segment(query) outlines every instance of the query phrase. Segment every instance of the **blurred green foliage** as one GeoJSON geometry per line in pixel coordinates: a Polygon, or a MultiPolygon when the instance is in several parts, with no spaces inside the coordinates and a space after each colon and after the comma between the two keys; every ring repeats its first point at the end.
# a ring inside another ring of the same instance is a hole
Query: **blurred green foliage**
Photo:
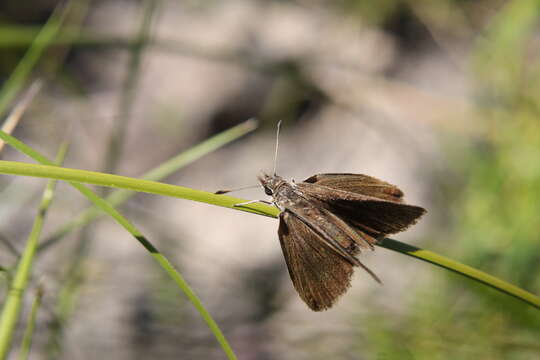
{"type": "MultiPolygon", "coordinates": [[[[471,73],[476,91],[473,104],[475,117],[467,120],[474,129],[465,140],[462,134],[442,134],[452,174],[460,174],[459,181],[448,184],[444,196],[448,201],[451,217],[448,222],[452,224],[447,233],[433,234],[434,242],[446,241],[449,245],[446,254],[467,264],[500,277],[534,293],[540,293],[540,108],[538,55],[531,51],[534,39],[538,33],[540,6],[539,1],[512,1],[505,4],[493,18],[471,52],[471,73]]],[[[452,274],[438,273],[431,282],[423,285],[412,295],[413,299],[404,299],[406,310],[393,316],[372,315],[367,332],[374,354],[380,354],[380,359],[540,359],[540,315],[538,310],[496,293],[491,289],[468,282],[452,274]]]]}

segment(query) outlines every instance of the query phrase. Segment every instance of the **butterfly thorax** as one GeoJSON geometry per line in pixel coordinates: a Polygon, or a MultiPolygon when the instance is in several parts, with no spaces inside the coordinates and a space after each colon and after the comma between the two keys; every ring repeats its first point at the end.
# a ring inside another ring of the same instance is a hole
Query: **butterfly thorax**
{"type": "Polygon", "coordinates": [[[264,174],[258,178],[264,189],[266,194],[273,197],[274,202],[281,210],[293,206],[309,206],[309,203],[298,192],[295,188],[294,183],[292,184],[276,174],[272,176],[264,174]]]}

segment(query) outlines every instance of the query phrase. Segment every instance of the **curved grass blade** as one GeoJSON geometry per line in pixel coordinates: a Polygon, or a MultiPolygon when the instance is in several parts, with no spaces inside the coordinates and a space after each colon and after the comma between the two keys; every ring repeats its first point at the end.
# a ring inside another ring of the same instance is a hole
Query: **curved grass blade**
{"type": "MultiPolygon", "coordinates": [[[[4,161],[0,161],[0,173],[7,173],[19,175],[42,177],[53,177],[60,180],[85,182],[96,185],[116,187],[169,196],[177,197],[192,200],[254,213],[271,217],[277,217],[279,210],[274,207],[262,204],[252,204],[242,207],[233,206],[246,200],[222,195],[217,195],[203,191],[149,181],[87,171],[38,165],[31,165],[4,161]]],[[[490,286],[504,293],[509,294],[531,305],[540,308],[540,298],[535,295],[497,278],[429,251],[413,247],[395,240],[386,239],[377,245],[415,257],[453,271],[482,283],[490,286]]]]}
{"type": "MultiPolygon", "coordinates": [[[[5,359],[8,354],[13,336],[19,317],[22,305],[23,296],[29,282],[40,235],[44,224],[46,214],[54,196],[56,180],[52,179],[48,181],[44,191],[37,215],[28,238],[25,248],[19,261],[16,270],[0,315],[0,359],[5,359]]],[[[67,151],[67,144],[62,144],[59,150],[57,158],[57,163],[62,163],[67,151]]]]}
{"type": "MultiPolygon", "coordinates": [[[[104,174],[88,171],[38,165],[33,165],[4,161],[0,161],[0,173],[6,173],[18,175],[41,177],[53,177],[60,180],[84,182],[97,185],[122,188],[144,192],[187,199],[254,213],[271,217],[277,217],[279,210],[274,207],[258,203],[240,207],[233,206],[246,200],[222,195],[217,195],[203,191],[145,180],[141,180],[115,175],[104,174]]],[[[403,248],[389,245],[391,241],[386,239],[377,245],[396,251],[430,262],[438,266],[451,270],[481,283],[486,284],[504,293],[515,297],[540,309],[540,298],[535,295],[497,278],[429,251],[416,248],[405,250],[409,245],[392,240],[394,245],[402,244],[403,248]]],[[[0,138],[9,143],[16,139],[0,131],[0,138]]]]}
{"type": "Polygon", "coordinates": [[[0,92],[0,117],[2,117],[9,105],[24,86],[32,70],[40,58],[51,42],[58,33],[61,25],[70,7],[69,4],[63,8],[58,7],[50,17],[33,41],[32,44],[10,76],[5,82],[0,92]]]}
{"type": "MultiPolygon", "coordinates": [[[[154,259],[175,282],[188,298],[193,305],[197,310],[220,344],[229,359],[236,359],[234,352],[215,321],[194,292],[180,274],[170,263],[167,258],[158,251],[129,220],[124,217],[112,206],[108,202],[97,195],[87,187],[75,181],[67,181],[91,201],[113,218],[144,246],[150,253],[154,259]]],[[[56,166],[44,156],[28,146],[11,136],[1,131],[0,132],[0,138],[10,145],[29,156],[35,160],[49,165],[41,165],[27,164],[32,168],[39,167],[58,170],[63,168],[56,166]]],[[[1,162],[15,164],[23,164],[18,162],[0,161],[1,162]]],[[[82,182],[84,182],[83,178],[79,178],[82,182]]],[[[49,177],[44,175],[39,177],[49,177]]]]}
{"type": "MultiPolygon", "coordinates": [[[[116,175],[107,174],[91,171],[60,167],[48,165],[40,165],[9,161],[0,160],[0,173],[46,178],[53,178],[64,181],[89,184],[130,190],[197,201],[234,209],[273,217],[277,216],[277,209],[258,203],[248,205],[240,207],[234,206],[246,200],[224,195],[218,195],[209,192],[168,184],[116,175]]],[[[0,133],[0,138],[6,139],[6,134],[0,133]]]]}
{"type": "Polygon", "coordinates": [[[516,286],[486,273],[433,252],[400,242],[386,237],[377,244],[381,247],[407,255],[438,266],[462,275],[514,297],[540,309],[540,299],[539,297],[516,286]]]}
{"type": "Polygon", "coordinates": [[[126,131],[132,118],[132,110],[135,99],[137,84],[141,76],[141,69],[142,57],[150,38],[150,31],[153,17],[159,2],[154,0],[148,0],[143,2],[143,13],[142,18],[135,42],[137,44],[130,49],[130,53],[128,68],[123,82],[121,99],[120,99],[118,112],[119,116],[113,125],[106,151],[106,156],[104,168],[104,172],[112,173],[116,170],[121,154],[121,149],[124,142],[126,131]]]}
{"type": "MultiPolygon", "coordinates": [[[[146,180],[157,181],[162,179],[172,174],[187,165],[239,138],[256,129],[258,124],[255,119],[250,119],[244,122],[207,139],[174,157],[144,174],[141,178],[146,180]]],[[[98,207],[94,206],[86,209],[73,219],[69,221],[45,239],[40,245],[39,250],[43,250],[53,245],[66,235],[76,228],[84,227],[104,214],[98,207]]],[[[112,206],[116,207],[123,203],[137,192],[120,188],[105,198],[112,206]]]]}
{"type": "Polygon", "coordinates": [[[28,359],[32,343],[33,336],[36,322],[37,318],[37,313],[41,305],[43,295],[44,291],[42,285],[38,289],[31,307],[31,312],[28,320],[27,327],[24,334],[20,352],[19,353],[18,360],[24,360],[28,359]]]}
{"type": "MultiPolygon", "coordinates": [[[[42,81],[36,79],[30,86],[20,101],[16,105],[2,125],[1,130],[11,135],[18,124],[22,116],[26,110],[33,99],[37,94],[40,90],[42,86],[42,81]]],[[[0,152],[2,151],[5,143],[2,141],[0,141],[0,152]]]]}

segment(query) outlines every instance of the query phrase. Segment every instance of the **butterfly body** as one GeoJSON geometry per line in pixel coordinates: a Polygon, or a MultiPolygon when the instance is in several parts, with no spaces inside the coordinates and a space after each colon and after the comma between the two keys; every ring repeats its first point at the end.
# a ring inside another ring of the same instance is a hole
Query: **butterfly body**
{"type": "Polygon", "coordinates": [[[270,176],[265,174],[258,178],[268,196],[272,196],[274,204],[281,210],[278,234],[291,279],[300,296],[312,310],[319,311],[327,309],[349,288],[354,266],[358,266],[367,271],[376,281],[380,282],[377,276],[355,257],[364,249],[372,249],[377,241],[388,234],[403,231],[426,212],[423,208],[406,204],[402,202],[403,193],[395,186],[366,175],[354,174],[317,174],[300,183],[289,182],[277,175],[270,176]]]}

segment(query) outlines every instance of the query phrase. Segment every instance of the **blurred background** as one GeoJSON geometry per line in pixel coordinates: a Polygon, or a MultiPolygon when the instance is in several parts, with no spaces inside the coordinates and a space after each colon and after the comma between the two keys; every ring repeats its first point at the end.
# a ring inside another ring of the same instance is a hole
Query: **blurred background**
{"type": "MultiPolygon", "coordinates": [[[[138,177],[175,155],[253,116],[260,120],[259,129],[179,170],[162,181],[207,191],[253,185],[260,171],[272,171],[276,121],[283,120],[277,173],[297,182],[319,172],[365,173],[400,186],[407,202],[429,209],[419,224],[395,239],[437,252],[540,294],[540,5],[536,0],[340,1],[234,0],[229,1],[113,0],[101,1],[3,0],[0,4],[0,80],[5,85],[39,31],[53,14],[63,16],[61,29],[32,74],[44,83],[13,135],[52,158],[64,138],[72,143],[64,166],[138,177]]],[[[358,270],[350,290],[329,312],[312,313],[295,293],[282,256],[274,219],[180,199],[138,194],[120,208],[177,267],[218,322],[240,359],[540,359],[540,315],[534,308],[450,272],[381,248],[360,258],[385,282],[382,287],[358,270]]],[[[39,253],[22,315],[25,319],[37,287],[44,286],[31,359],[222,359],[226,357],[198,313],[136,241],[108,217],[76,229],[39,253]]],[[[0,179],[0,266],[13,267],[32,226],[45,181],[4,175],[0,179]]],[[[60,184],[47,220],[43,241],[87,206],[88,201],[66,184],[60,184]]],[[[7,146],[1,154],[4,160],[30,161],[7,146]]],[[[233,194],[248,199],[266,198],[259,188],[233,194]]],[[[0,299],[6,295],[7,276],[1,275],[0,299]]],[[[13,359],[17,354],[21,336],[14,339],[13,359]]]]}

